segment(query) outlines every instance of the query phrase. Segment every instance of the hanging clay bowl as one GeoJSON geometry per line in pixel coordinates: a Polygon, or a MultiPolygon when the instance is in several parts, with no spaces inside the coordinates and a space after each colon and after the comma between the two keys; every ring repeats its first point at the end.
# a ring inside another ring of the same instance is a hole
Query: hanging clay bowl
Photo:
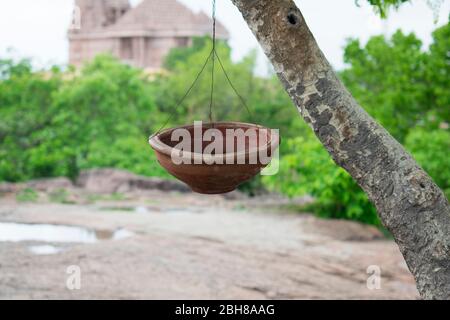
{"type": "Polygon", "coordinates": [[[190,186],[193,191],[204,194],[219,194],[233,191],[242,183],[257,175],[268,163],[279,144],[279,137],[269,129],[257,125],[237,122],[217,122],[212,124],[203,124],[199,129],[192,125],[168,129],[150,137],[149,143],[154,150],[159,162],[169,173],[190,186]],[[212,140],[205,141],[203,134],[210,128],[216,129],[223,134],[223,152],[207,153],[208,147],[212,140]],[[176,129],[185,129],[189,134],[190,151],[179,147],[180,140],[173,141],[172,135],[176,129]],[[244,133],[250,130],[259,134],[245,138],[245,143],[238,143],[235,137],[229,137],[226,133],[228,129],[242,129],[244,133]],[[258,156],[265,153],[266,159],[264,163],[258,156]],[[234,145],[233,152],[229,152],[229,146],[234,145]],[[215,158],[215,163],[210,162],[215,158]],[[254,161],[256,155],[258,161],[254,161]],[[197,136],[200,131],[200,137],[197,136]]]}

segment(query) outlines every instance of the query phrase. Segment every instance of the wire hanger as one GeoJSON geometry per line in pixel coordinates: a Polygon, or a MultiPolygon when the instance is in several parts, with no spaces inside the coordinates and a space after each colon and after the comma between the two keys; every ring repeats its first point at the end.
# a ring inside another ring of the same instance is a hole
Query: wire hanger
{"type": "MultiPolygon", "coordinates": [[[[210,104],[209,105],[209,122],[214,126],[213,114],[214,102],[215,69],[216,63],[216,59],[218,63],[230,86],[251,118],[253,118],[252,114],[249,108],[244,99],[238,91],[231,80],[228,74],[216,49],[217,48],[216,25],[216,0],[212,0],[212,48],[202,67],[192,83],[185,93],[173,108],[175,111],[180,106],[189,95],[201,76],[209,62],[211,61],[212,66],[211,75],[210,104]]],[[[158,135],[167,125],[173,117],[175,113],[173,112],[158,131],[152,136],[158,135]]]]}

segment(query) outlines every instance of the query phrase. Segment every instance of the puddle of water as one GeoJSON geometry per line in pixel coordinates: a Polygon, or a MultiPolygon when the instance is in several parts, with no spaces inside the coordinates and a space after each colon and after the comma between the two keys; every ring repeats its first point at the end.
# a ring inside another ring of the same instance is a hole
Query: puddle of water
{"type": "Polygon", "coordinates": [[[64,249],[49,245],[37,245],[35,246],[29,246],[28,249],[30,252],[36,255],[50,255],[57,254],[63,251],[63,250],[64,249]]]}
{"type": "MultiPolygon", "coordinates": [[[[94,243],[100,240],[106,240],[111,239],[115,240],[127,238],[134,234],[124,229],[119,229],[114,232],[104,231],[96,231],[81,227],[45,224],[32,224],[10,223],[0,223],[0,241],[18,242],[25,241],[45,242],[68,243],[94,243]]],[[[40,250],[49,250],[49,248],[44,249],[37,249],[40,250]]]]}
{"type": "Polygon", "coordinates": [[[97,239],[95,232],[85,228],[70,226],[43,224],[31,224],[9,223],[0,223],[0,241],[18,242],[23,241],[59,242],[66,243],[94,243],[97,239]]]}

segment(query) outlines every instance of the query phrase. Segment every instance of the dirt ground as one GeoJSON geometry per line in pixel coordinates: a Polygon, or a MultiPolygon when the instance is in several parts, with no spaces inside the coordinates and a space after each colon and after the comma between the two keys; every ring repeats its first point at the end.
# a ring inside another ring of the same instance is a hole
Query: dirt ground
{"type": "Polygon", "coordinates": [[[35,255],[27,248],[34,243],[0,241],[0,299],[261,299],[417,299],[418,295],[414,282],[395,243],[384,238],[378,230],[352,222],[319,219],[310,215],[287,212],[264,197],[253,199],[227,199],[221,196],[203,196],[189,193],[146,191],[119,199],[104,196],[90,201],[78,201],[74,204],[62,204],[39,201],[35,203],[21,203],[11,196],[0,197],[0,222],[39,223],[82,226],[96,231],[99,235],[123,228],[133,233],[131,237],[119,240],[109,239],[86,244],[64,244],[64,251],[54,254],[35,255]],[[79,266],[81,271],[81,289],[69,290],[66,285],[67,267],[72,265],[79,266]],[[368,277],[367,268],[374,265],[381,269],[380,289],[368,290],[367,281],[368,277]]]}

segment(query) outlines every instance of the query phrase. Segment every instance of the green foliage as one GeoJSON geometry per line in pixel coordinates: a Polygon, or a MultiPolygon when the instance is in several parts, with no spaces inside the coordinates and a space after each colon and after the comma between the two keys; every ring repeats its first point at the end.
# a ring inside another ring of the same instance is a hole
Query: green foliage
{"type": "Polygon", "coordinates": [[[432,111],[434,118],[434,129],[436,125],[442,121],[450,122],[450,108],[449,104],[450,98],[450,57],[449,53],[450,47],[450,22],[433,32],[433,42],[430,47],[430,51],[426,63],[426,68],[425,75],[427,86],[427,96],[430,101],[435,107],[432,111]]]}
{"type": "MultiPolygon", "coordinates": [[[[408,2],[411,0],[366,0],[374,7],[376,11],[380,16],[384,18],[387,16],[389,9],[393,8],[396,9],[401,5],[406,2],[408,2]]],[[[358,5],[358,0],[356,2],[358,5]]]]}
{"type": "Polygon", "coordinates": [[[434,180],[443,190],[446,194],[447,198],[450,198],[450,163],[448,154],[450,149],[450,132],[446,130],[429,130],[422,128],[417,128],[410,132],[406,139],[406,148],[412,153],[415,158],[434,180]]]}
{"type": "Polygon", "coordinates": [[[389,41],[382,36],[376,36],[371,38],[363,48],[357,40],[350,40],[345,49],[344,59],[351,67],[341,72],[341,76],[347,87],[364,108],[373,116],[399,140],[403,141],[409,129],[423,119],[427,113],[436,106],[430,103],[427,91],[428,84],[425,77],[427,54],[421,51],[421,42],[413,34],[405,35],[398,30],[389,41]]]}
{"type": "MultiPolygon", "coordinates": [[[[68,148],[67,176],[77,169],[93,167],[118,167],[128,169],[135,169],[133,161],[151,154],[146,141],[148,136],[154,129],[153,124],[160,121],[158,112],[152,98],[150,85],[139,70],[126,66],[107,56],[100,56],[82,70],[82,74],[65,83],[54,98],[54,108],[57,115],[52,124],[52,130],[60,143],[61,149],[68,148]],[[75,170],[70,167],[75,164],[75,170]]],[[[49,151],[45,143],[41,146],[48,155],[49,151]]],[[[138,167],[138,173],[144,173],[145,169],[138,167]]]]}
{"type": "Polygon", "coordinates": [[[163,175],[164,171],[157,166],[156,162],[147,142],[147,138],[161,121],[161,116],[154,102],[150,82],[140,70],[129,67],[108,56],[100,56],[88,64],[77,74],[73,71],[64,74],[64,80],[59,72],[54,71],[50,74],[34,73],[25,61],[15,65],[8,61],[1,63],[3,80],[0,84],[0,166],[0,180],[17,181],[40,177],[62,176],[75,177],[81,169],[95,167],[117,167],[148,175],[163,175]]]}
{"type": "Polygon", "coordinates": [[[23,60],[16,63],[10,60],[0,60],[0,180],[16,181],[22,179],[30,178],[34,175],[30,171],[30,155],[25,151],[33,148],[40,144],[41,138],[38,133],[50,124],[52,116],[51,106],[53,94],[61,84],[60,74],[56,69],[46,74],[32,71],[29,61],[23,60]]]}
{"type": "Polygon", "coordinates": [[[33,189],[29,188],[26,188],[22,190],[16,195],[16,200],[19,202],[35,202],[38,200],[39,196],[37,192],[33,189]]]}
{"type": "Polygon", "coordinates": [[[345,48],[344,61],[351,66],[339,74],[348,88],[364,108],[382,124],[398,141],[403,142],[410,129],[418,125],[425,125],[431,129],[436,129],[442,121],[449,121],[450,115],[449,100],[450,102],[449,84],[450,58],[447,53],[450,46],[450,27],[449,23],[433,32],[433,42],[428,52],[421,51],[422,42],[412,34],[406,35],[398,30],[389,41],[382,36],[372,37],[363,48],[357,40],[350,40],[345,48]]]}

